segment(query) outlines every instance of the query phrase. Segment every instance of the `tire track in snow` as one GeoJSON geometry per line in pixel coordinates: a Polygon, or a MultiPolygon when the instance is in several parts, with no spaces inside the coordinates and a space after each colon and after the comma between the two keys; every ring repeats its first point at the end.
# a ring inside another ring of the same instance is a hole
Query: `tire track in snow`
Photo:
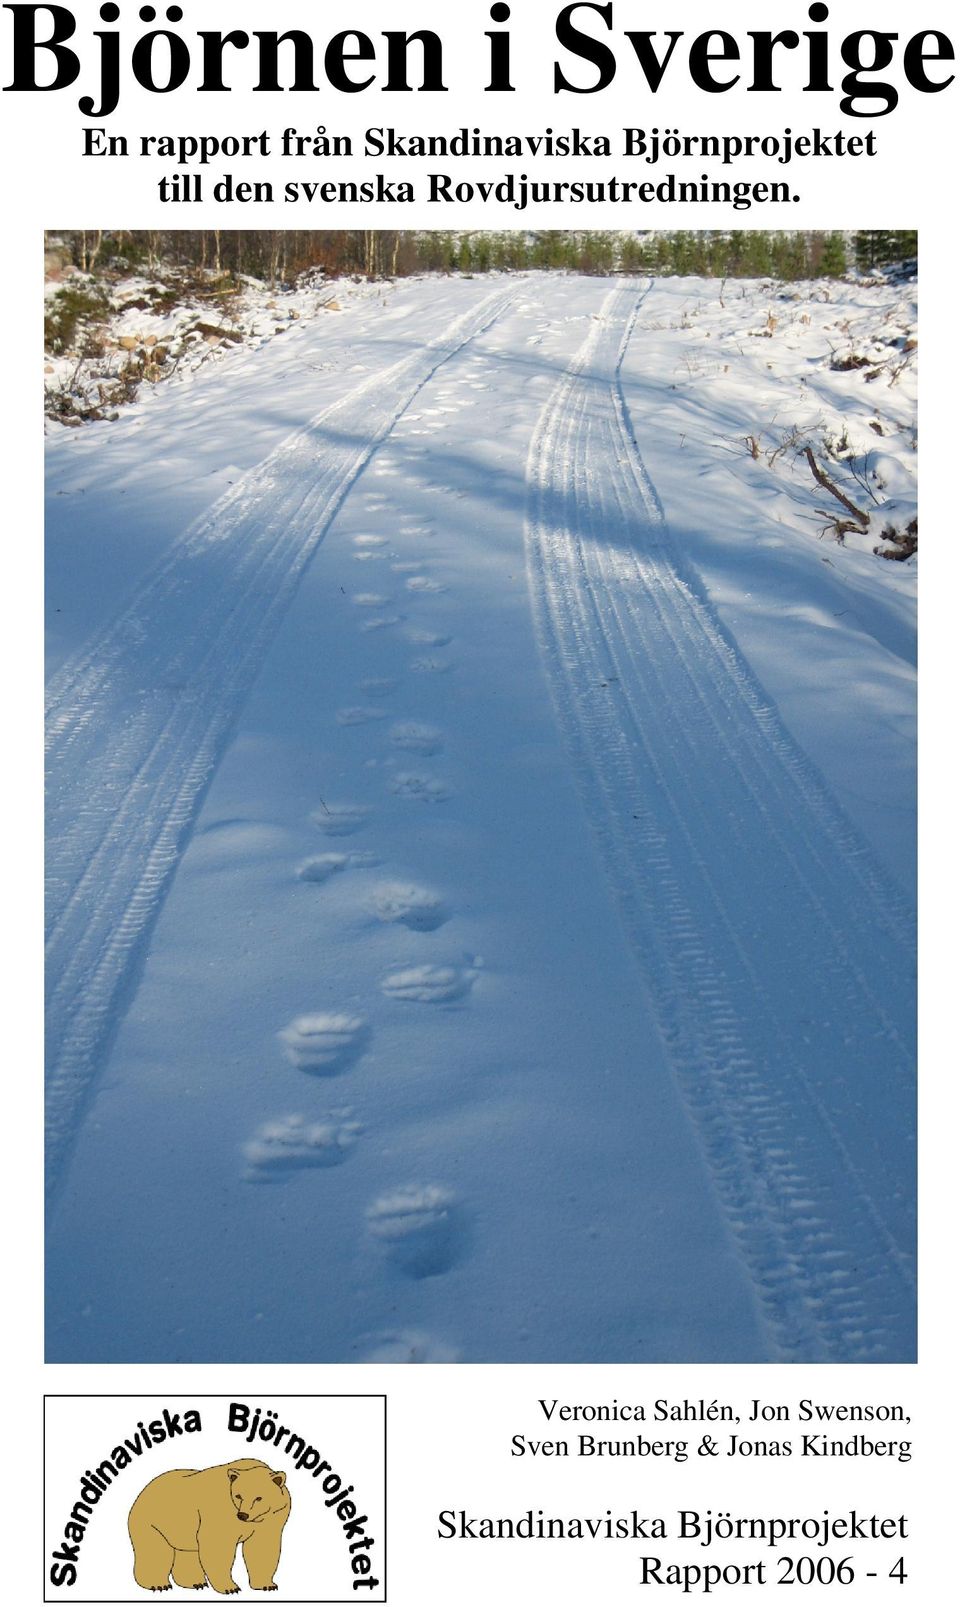
{"type": "Polygon", "coordinates": [[[512,300],[512,292],[496,291],[441,331],[427,346],[364,382],[291,437],[242,480],[182,537],[145,580],[121,615],[51,680],[47,701],[47,747],[50,771],[47,830],[47,1188],[55,1188],[147,934],[158,912],[190,826],[271,641],[311,558],[345,496],[408,406],[442,365],[495,322],[512,300]]]}
{"type": "Polygon", "coordinates": [[[617,287],[605,301],[598,323],[541,413],[528,458],[527,560],[532,606],[546,673],[586,806],[672,1062],[769,1326],[773,1353],[790,1360],[903,1360],[912,1355],[913,1139],[914,1128],[912,923],[864,844],[793,741],[682,562],[638,453],[618,376],[639,303],[636,287],[617,287]]]}

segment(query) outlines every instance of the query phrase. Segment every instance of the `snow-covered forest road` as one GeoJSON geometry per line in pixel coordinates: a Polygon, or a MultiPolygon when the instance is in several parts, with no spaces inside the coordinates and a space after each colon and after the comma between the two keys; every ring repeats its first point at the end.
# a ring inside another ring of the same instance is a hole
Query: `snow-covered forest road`
{"type": "Polygon", "coordinates": [[[47,840],[47,1024],[50,1077],[47,1090],[48,1182],[54,1187],[89,1084],[102,1060],[124,985],[161,900],[201,796],[300,577],[345,495],[409,404],[442,364],[497,318],[510,297],[495,293],[386,373],[362,382],[301,433],[289,438],[172,548],[116,621],[54,677],[47,698],[47,752],[51,770],[47,840]]]}
{"type": "Polygon", "coordinates": [[[817,541],[798,523],[816,488],[729,448],[771,417],[878,421],[889,460],[909,461],[912,399],[826,366],[833,320],[889,321],[894,290],[836,290],[842,309],[812,294],[769,341],[749,339],[777,293],[754,285],[720,299],[704,281],[631,282],[528,275],[359,288],[342,315],[323,315],[181,388],[170,383],[117,420],[50,437],[48,539],[52,671],[48,703],[48,1360],[907,1360],[914,1350],[913,620],[913,569],[817,541]]]}

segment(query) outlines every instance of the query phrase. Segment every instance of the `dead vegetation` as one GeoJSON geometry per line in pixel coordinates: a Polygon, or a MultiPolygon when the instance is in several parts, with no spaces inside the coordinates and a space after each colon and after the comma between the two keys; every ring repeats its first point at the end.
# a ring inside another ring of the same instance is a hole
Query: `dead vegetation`
{"type": "Polygon", "coordinates": [[[881,532],[883,544],[873,548],[875,555],[885,559],[902,562],[914,556],[918,547],[918,521],[913,517],[902,531],[889,523],[881,532]]]}
{"type": "MultiPolygon", "coordinates": [[[[837,430],[829,428],[822,417],[814,423],[774,429],[774,422],[739,437],[723,437],[733,445],[745,447],[750,459],[775,470],[779,462],[804,462],[818,488],[828,494],[837,506],[816,506],[813,511],[820,523],[817,535],[822,539],[829,535],[841,546],[849,535],[863,536],[870,531],[878,509],[885,505],[880,494],[885,484],[871,454],[856,449],[845,424],[837,430]],[[831,471],[824,464],[837,464],[838,474],[831,471]],[[841,476],[853,483],[843,486],[841,476]]],[[[871,549],[877,556],[902,561],[917,553],[917,520],[913,518],[901,527],[889,520],[881,532],[881,543],[871,549]]],[[[892,431],[876,416],[866,422],[873,434],[882,438],[892,431]]]]}
{"type": "MultiPolygon", "coordinates": [[[[45,416],[68,426],[116,417],[117,409],[135,400],[145,385],[155,385],[173,377],[182,366],[185,372],[251,340],[282,332],[301,316],[284,291],[275,290],[268,301],[261,299],[265,287],[235,280],[229,273],[190,271],[168,267],[144,283],[117,271],[92,277],[75,272],[62,285],[58,274],[45,308],[45,416]],[[151,319],[165,321],[160,334],[148,332],[151,319]],[[251,304],[247,290],[260,291],[251,304]]],[[[311,305],[332,310],[339,308],[332,293],[318,284],[311,305]]]]}
{"type": "Polygon", "coordinates": [[[870,514],[856,505],[827,474],[818,463],[810,445],[803,447],[803,454],[817,484],[831,494],[840,504],[850,517],[845,519],[835,513],[820,509],[816,510],[826,521],[820,536],[830,532],[841,545],[847,533],[866,532],[870,523],[870,514]]]}

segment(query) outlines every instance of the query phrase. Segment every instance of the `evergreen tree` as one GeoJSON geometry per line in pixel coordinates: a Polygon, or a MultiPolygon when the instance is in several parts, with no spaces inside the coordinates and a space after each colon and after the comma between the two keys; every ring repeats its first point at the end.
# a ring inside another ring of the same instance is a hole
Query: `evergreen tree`
{"type": "Polygon", "coordinates": [[[868,272],[892,259],[892,233],[888,230],[863,230],[856,233],[855,240],[855,259],[857,267],[862,271],[868,272]]]}
{"type": "Polygon", "coordinates": [[[818,266],[819,273],[826,277],[838,278],[843,276],[847,267],[847,255],[845,242],[842,234],[835,232],[826,236],[818,266]]]}

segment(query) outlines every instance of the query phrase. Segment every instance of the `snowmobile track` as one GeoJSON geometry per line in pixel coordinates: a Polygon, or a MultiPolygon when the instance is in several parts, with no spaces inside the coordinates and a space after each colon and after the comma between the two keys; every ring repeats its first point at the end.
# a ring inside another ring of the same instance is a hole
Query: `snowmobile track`
{"type": "Polygon", "coordinates": [[[441,331],[427,346],[361,384],[288,439],[192,526],[144,581],[123,613],[52,679],[47,700],[47,748],[50,767],[47,834],[47,1183],[55,1190],[142,951],[202,799],[239,713],[306,567],[346,495],[406,409],[442,365],[492,325],[513,301],[512,292],[496,291],[441,331]]]}
{"type": "Polygon", "coordinates": [[[656,1019],[768,1327],[772,1359],[898,1361],[913,1356],[913,1136],[915,1132],[912,919],[872,855],[790,735],[708,602],[668,528],[634,440],[620,375],[643,295],[627,284],[611,291],[589,338],[553,391],[538,422],[528,457],[527,560],[531,603],[543,664],[584,802],[656,1019]]]}

